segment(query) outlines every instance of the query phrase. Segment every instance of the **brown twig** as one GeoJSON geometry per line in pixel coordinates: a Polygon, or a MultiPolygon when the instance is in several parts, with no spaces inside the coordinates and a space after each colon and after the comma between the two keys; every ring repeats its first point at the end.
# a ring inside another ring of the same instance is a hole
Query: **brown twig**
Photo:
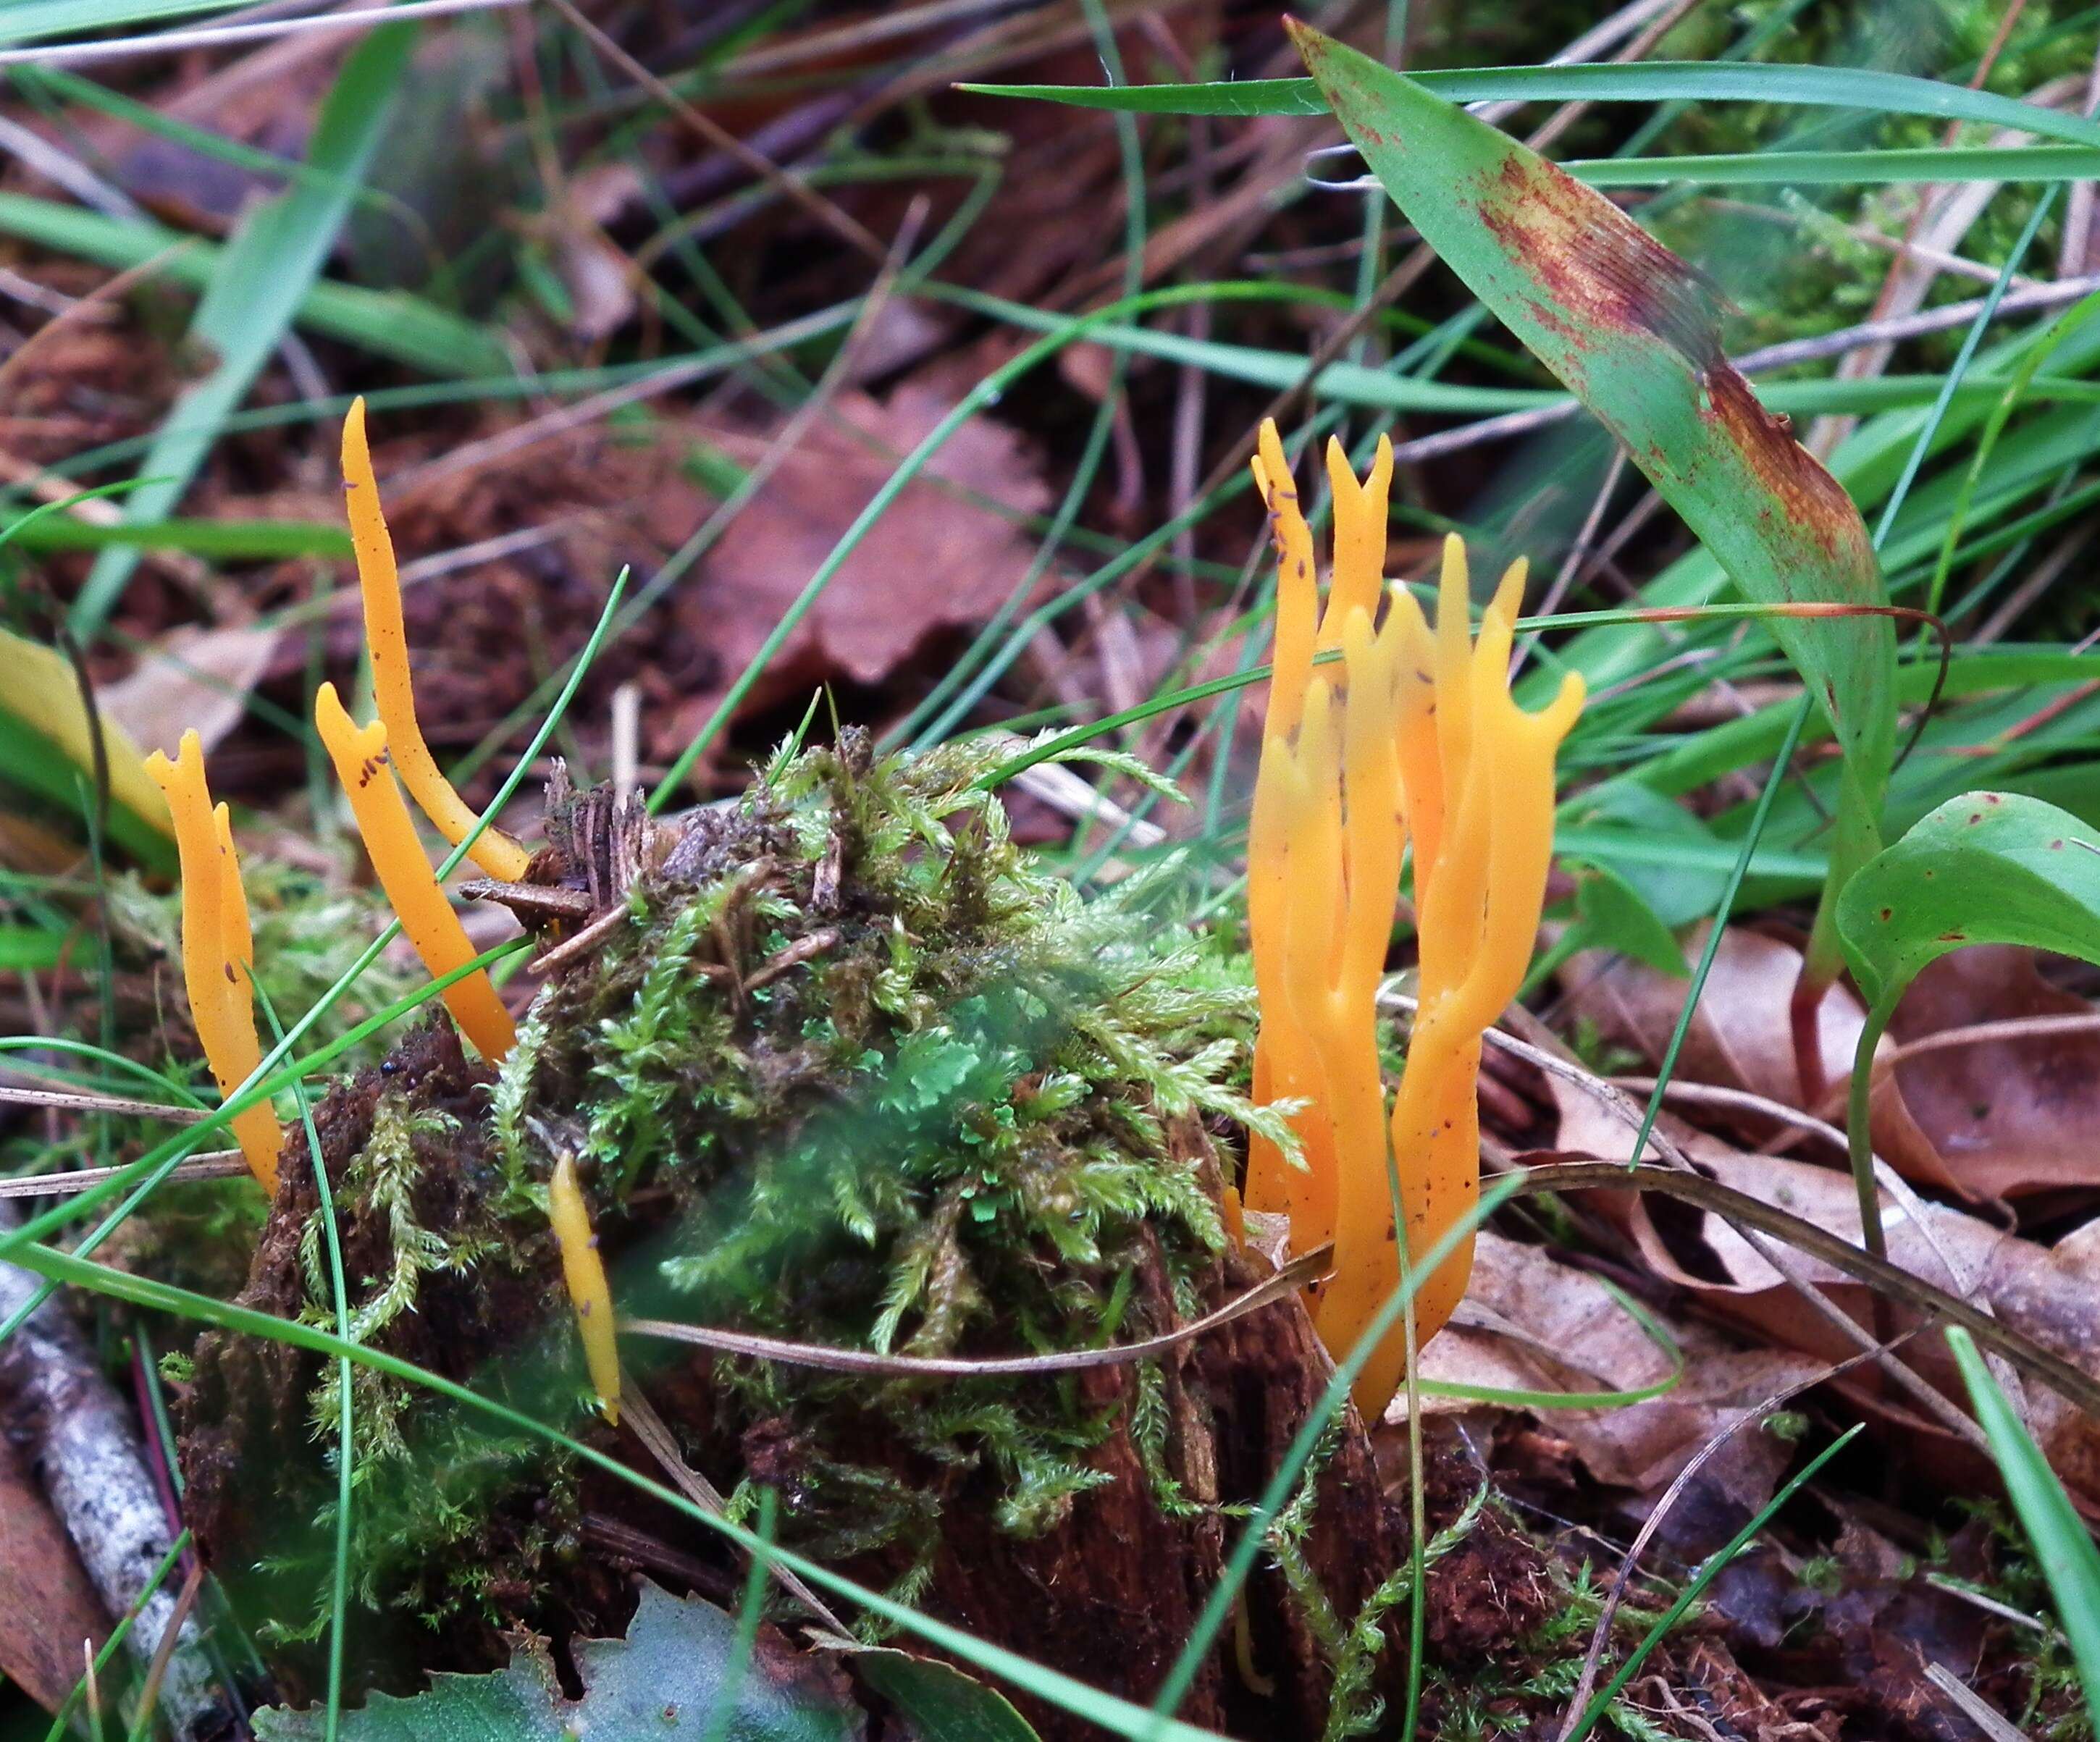
{"type": "Polygon", "coordinates": [[[1514,1189],[1518,1195],[1585,1190],[1653,1191],[1704,1208],[1736,1225],[1762,1232],[1889,1298],[1961,1326],[2029,1375],[2039,1378],[2086,1414],[2100,1422],[2100,1382],[1987,1312],[1809,1221],[1699,1174],[1658,1166],[1600,1162],[1557,1162],[1531,1166],[1520,1174],[1514,1189]]]}
{"type": "Polygon", "coordinates": [[[1184,1326],[1129,1344],[1022,1356],[982,1358],[904,1356],[779,1339],[721,1329],[653,1319],[621,1319],[619,1328],[624,1333],[684,1343],[717,1351],[783,1364],[894,1378],[975,1378],[988,1376],[1033,1376],[1125,1364],[1166,1352],[1278,1300],[1321,1278],[1332,1258],[1331,1244],[1300,1257],[1225,1305],[1184,1326]]]}

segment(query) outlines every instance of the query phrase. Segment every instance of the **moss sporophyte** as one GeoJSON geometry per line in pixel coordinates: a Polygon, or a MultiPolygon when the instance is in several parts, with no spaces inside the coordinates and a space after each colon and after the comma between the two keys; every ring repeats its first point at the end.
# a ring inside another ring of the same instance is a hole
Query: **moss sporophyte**
{"type": "MultiPolygon", "coordinates": [[[[1471,637],[1467,566],[1462,541],[1447,539],[1433,629],[1410,593],[1382,579],[1391,450],[1382,440],[1370,477],[1359,483],[1336,442],[1326,452],[1335,514],[1331,580],[1321,608],[1312,540],[1273,423],[1264,423],[1252,468],[1270,517],[1279,563],[1273,669],[1248,847],[1250,932],[1261,1016],[1253,1069],[1256,1102],[1292,1101],[1300,1157],[1253,1135],[1246,1191],[1249,1208],[1288,1214],[1295,1249],[1335,1242],[1334,1272],[1312,1305],[1321,1338],[1338,1357],[1348,1352],[1401,1281],[1393,1197],[1396,1182],[1409,1255],[1419,1255],[1467,1213],[1478,1195],[1477,1076],[1482,1034],[1518,991],[1538,928],[1551,853],[1555,752],[1583,705],[1582,680],[1572,673],[1546,709],[1528,715],[1511,698],[1507,674],[1526,567],[1511,565],[1471,637]],[[1388,1115],[1379,1069],[1375,1001],[1410,843],[1419,933],[1420,1003],[1402,1078],[1388,1115]]],[[[1418,1347],[1440,1330],[1463,1294],[1472,1262],[1471,1238],[1419,1284],[1413,1305],[1418,1347]]],[[[1405,1371],[1405,1323],[1388,1335],[1359,1375],[1354,1396],[1366,1421],[1380,1418],[1405,1371]]]]}

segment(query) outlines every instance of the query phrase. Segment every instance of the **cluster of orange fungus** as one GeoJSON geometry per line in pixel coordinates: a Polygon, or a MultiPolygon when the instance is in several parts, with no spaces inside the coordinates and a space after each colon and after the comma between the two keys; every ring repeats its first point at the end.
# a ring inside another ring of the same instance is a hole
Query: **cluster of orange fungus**
{"type": "MultiPolygon", "coordinates": [[[[157,751],[146,759],[145,768],[167,797],[176,833],[182,879],[182,946],[185,986],[199,1039],[222,1096],[229,1094],[254,1073],[261,1059],[252,1002],[252,931],[226,805],[212,806],[198,734],[185,732],[174,761],[157,751]]],[[[252,1104],[232,1121],[233,1131],[250,1171],[266,1193],[275,1196],[282,1133],[276,1114],[266,1099],[252,1104]]]]}
{"type": "MultiPolygon", "coordinates": [[[[395,552],[379,499],[367,437],[364,403],[361,396],[351,404],[344,423],[342,450],[346,511],[360,587],[376,705],[400,781],[434,826],[455,848],[469,837],[480,821],[438,768],[421,732],[415,709],[408,647],[395,552]]],[[[530,855],[518,842],[492,827],[483,829],[468,851],[474,863],[489,877],[505,882],[523,880],[530,855]]]]}
{"type": "MultiPolygon", "coordinates": [[[[1256,1100],[1302,1102],[1290,1122],[1302,1144],[1302,1166],[1257,1137],[1249,1158],[1248,1206],[1288,1216],[1296,1250],[1335,1242],[1334,1272],[1312,1306],[1317,1330],[1338,1358],[1351,1351],[1400,1286],[1401,1251],[1392,1208],[1396,1184],[1409,1257],[1418,1259],[1467,1215],[1478,1198],[1477,1073],[1482,1034],[1518,992],[1536,940],[1551,853],[1555,752],[1583,704],[1582,682],[1571,674],[1549,708],[1529,715],[1511,696],[1507,677],[1525,567],[1512,566],[1471,636],[1467,567],[1462,542],[1447,540],[1433,629],[1410,593],[1383,582],[1391,451],[1383,441],[1369,478],[1359,483],[1336,443],[1326,455],[1335,503],[1334,570],[1322,608],[1310,535],[1274,424],[1264,423],[1253,472],[1268,509],[1280,564],[1271,693],[1250,827],[1248,905],[1260,1022],[1254,1065],[1256,1100]],[[1420,1002],[1401,1083],[1389,1111],[1380,1074],[1374,1003],[1394,920],[1403,857],[1411,846],[1419,947],[1420,1002]]],[[[1464,1294],[1472,1259],[1470,1234],[1434,1272],[1419,1279],[1413,1304],[1418,1347],[1440,1330],[1464,1294]]],[[[1382,1416],[1405,1373],[1405,1321],[1396,1323],[1359,1374],[1355,1399],[1367,1420],[1382,1416]]]]}
{"type": "MultiPolygon", "coordinates": [[[[441,977],[470,963],[475,952],[428,861],[390,766],[386,725],[378,721],[360,729],[353,722],[330,683],[322,683],[315,697],[315,724],[346,792],[376,874],[410,942],[433,977],[441,977]]],[[[490,1063],[501,1063],[516,1040],[515,1025],[485,971],[478,969],[448,986],[442,995],[459,1028],[490,1063]]]]}

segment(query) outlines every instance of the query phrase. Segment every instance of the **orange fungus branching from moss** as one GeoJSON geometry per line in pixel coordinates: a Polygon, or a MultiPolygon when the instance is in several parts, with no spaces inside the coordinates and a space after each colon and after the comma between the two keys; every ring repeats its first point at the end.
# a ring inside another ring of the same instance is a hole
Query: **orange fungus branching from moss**
{"type": "Polygon", "coordinates": [[[566,1285],[574,1306],[590,1378],[607,1420],[616,1427],[620,1385],[613,1308],[607,1274],[571,1158],[565,1153],[559,1157],[549,1185],[549,1219],[558,1245],[566,1285]]]}
{"type": "MultiPolygon", "coordinates": [[[[1248,1207],[1288,1214],[1296,1250],[1335,1241],[1334,1272],[1313,1306],[1316,1328],[1338,1358],[1351,1350],[1401,1282],[1401,1250],[1393,1212],[1395,1188],[1404,1213],[1406,1254],[1417,1259],[1467,1215],[1478,1197],[1477,1072],[1483,1033],[1518,992],[1535,942],[1551,852],[1555,753],[1584,701],[1581,678],[1570,675],[1546,710],[1528,714],[1510,696],[1507,673],[1525,570],[1514,564],[1471,636],[1467,567],[1462,542],[1447,540],[1433,629],[1410,593],[1382,580],[1391,453],[1383,441],[1370,477],[1360,483],[1333,443],[1326,456],[1335,508],[1334,572],[1322,608],[1311,538],[1273,423],[1264,423],[1253,470],[1270,516],[1280,567],[1271,693],[1248,839],[1250,931],[1261,1020],[1254,1063],[1255,1099],[1301,1102],[1290,1122],[1303,1149],[1298,1164],[1259,1137],[1250,1149],[1248,1207]],[[1374,1002],[1392,927],[1404,852],[1412,845],[1419,954],[1420,1003],[1401,1083],[1388,1114],[1380,1073],[1374,1002]]],[[[1418,1283],[1413,1305],[1418,1347],[1440,1330],[1464,1293],[1471,1263],[1471,1238],[1418,1283]]],[[[1354,1397],[1367,1420],[1381,1417],[1405,1374],[1405,1321],[1386,1335],[1359,1375],[1354,1397]]]]}
{"type": "MultiPolygon", "coordinates": [[[[401,783],[435,827],[453,847],[468,839],[480,822],[438,767],[423,738],[415,710],[408,646],[395,556],[379,498],[367,439],[364,401],[354,400],[345,419],[342,448],[346,512],[360,580],[376,704],[401,783]]],[[[531,855],[519,843],[492,827],[483,830],[468,852],[477,866],[492,879],[522,881],[531,855]]]]}
{"type": "MultiPolygon", "coordinates": [[[[182,946],[185,986],[196,1032],[222,1098],[252,1075],[262,1059],[253,1013],[251,981],[253,946],[249,912],[225,805],[213,807],[206,782],[201,739],[192,730],[183,734],[175,760],[157,751],[146,759],[145,769],[167,797],[175,829],[182,880],[182,946]]],[[[267,1193],[275,1196],[282,1133],[276,1114],[266,1099],[249,1105],[232,1121],[235,1136],[252,1173],[267,1193]]]]}
{"type": "MultiPolygon", "coordinates": [[[[386,727],[382,721],[358,728],[340,702],[333,684],[322,683],[315,698],[315,723],[346,792],[380,884],[411,943],[432,976],[440,977],[471,962],[475,952],[430,865],[390,765],[386,727]]],[[[476,970],[449,985],[442,997],[461,1030],[491,1064],[499,1064],[516,1041],[515,1025],[484,970],[476,970]]]]}

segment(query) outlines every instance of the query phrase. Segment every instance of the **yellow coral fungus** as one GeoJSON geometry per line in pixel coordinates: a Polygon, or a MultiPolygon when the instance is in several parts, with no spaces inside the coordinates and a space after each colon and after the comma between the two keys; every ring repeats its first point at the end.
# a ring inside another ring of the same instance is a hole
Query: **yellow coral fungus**
{"type": "MultiPolygon", "coordinates": [[[[480,820],[439,770],[425,741],[416,714],[408,642],[395,553],[379,498],[366,434],[364,401],[355,399],[345,419],[342,448],[346,510],[360,580],[377,706],[401,782],[437,830],[455,847],[468,838],[480,820]]],[[[489,877],[505,881],[522,881],[531,855],[519,843],[491,826],[476,838],[469,855],[489,877]]]]}
{"type": "MultiPolygon", "coordinates": [[[[433,977],[442,977],[466,964],[476,953],[431,869],[390,766],[386,727],[382,721],[359,729],[344,709],[332,684],[322,683],[315,698],[315,723],[346,792],[381,885],[418,955],[433,977]]],[[[515,1025],[485,971],[478,970],[452,983],[442,994],[458,1026],[488,1061],[498,1064],[515,1043],[515,1025]]]]}
{"type": "Polygon", "coordinates": [[[549,1183],[549,1219],[558,1244],[566,1286],[575,1308],[589,1375],[607,1422],[617,1426],[620,1383],[613,1308],[607,1275],[571,1157],[560,1156],[549,1183]]]}
{"type": "MultiPolygon", "coordinates": [[[[212,808],[199,735],[192,730],[184,734],[173,762],[157,750],[145,760],[145,770],[166,796],[175,827],[182,879],[182,941],[185,985],[196,1031],[222,1097],[229,1094],[253,1073],[262,1058],[253,1013],[250,977],[253,948],[249,914],[225,805],[212,808]]],[[[234,1118],[232,1127],[247,1164],[266,1193],[275,1195],[282,1133],[276,1114],[267,1100],[259,1100],[234,1118]]]]}
{"type": "MultiPolygon", "coordinates": [[[[1264,424],[1253,470],[1270,513],[1280,566],[1271,697],[1250,827],[1248,903],[1261,1020],[1254,1068],[1256,1099],[1304,1102],[1291,1121],[1304,1151],[1299,1167],[1264,1140],[1251,1145],[1246,1192],[1251,1208],[1288,1211],[1298,1250],[1335,1241],[1335,1272],[1314,1304],[1316,1327],[1338,1356],[1351,1349],[1400,1284],[1401,1262],[1392,1195],[1397,1183],[1409,1255],[1418,1259],[1470,1211],[1478,1193],[1477,1072],[1482,1033],[1518,991],[1535,939],[1551,850],[1555,753],[1583,703],[1581,679],[1570,676],[1546,710],[1528,715],[1508,693],[1510,651],[1524,580],[1521,562],[1506,574],[1473,639],[1463,545],[1447,540],[1434,631],[1410,595],[1382,581],[1388,449],[1360,486],[1335,443],[1327,453],[1336,506],[1335,569],[1323,612],[1313,570],[1312,543],[1273,424],[1264,424]],[[1420,960],[1420,1006],[1402,1081],[1388,1120],[1379,1065],[1374,1000],[1392,925],[1404,849],[1413,847],[1420,960]]],[[[1471,1238],[1419,1284],[1414,1304],[1418,1343],[1440,1330],[1463,1294],[1472,1255],[1471,1238]]],[[[1381,1415],[1405,1371],[1405,1327],[1395,1326],[1361,1372],[1354,1395],[1366,1418],[1381,1415]]]]}

